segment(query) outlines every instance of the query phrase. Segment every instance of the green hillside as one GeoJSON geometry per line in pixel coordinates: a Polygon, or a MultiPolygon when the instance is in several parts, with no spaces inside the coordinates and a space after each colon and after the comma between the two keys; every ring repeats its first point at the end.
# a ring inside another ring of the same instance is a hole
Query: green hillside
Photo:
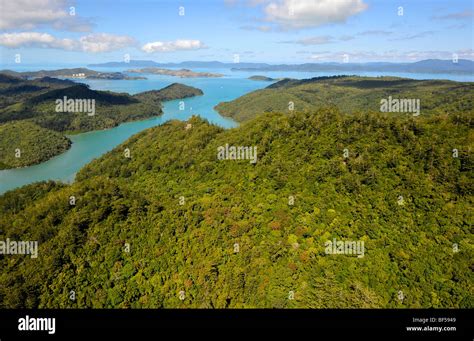
{"type": "Polygon", "coordinates": [[[335,76],[333,77],[320,77],[304,80],[284,79],[263,89],[252,92],[229,102],[224,102],[217,105],[216,110],[223,115],[240,122],[250,119],[258,113],[271,112],[290,112],[289,102],[293,102],[293,107],[295,111],[316,110],[333,105],[345,113],[368,110],[379,111],[381,100],[389,97],[411,99],[420,99],[421,115],[426,115],[467,112],[474,112],[474,82],[458,82],[439,80],[417,80],[392,77],[379,77],[335,76]]]}
{"type": "Polygon", "coordinates": [[[35,259],[20,255],[0,258],[0,307],[78,307],[229,308],[254,307],[299,308],[358,307],[474,307],[472,262],[474,255],[472,228],[474,144],[471,114],[403,117],[377,113],[342,115],[335,108],[310,112],[264,114],[234,129],[224,130],[197,118],[184,122],[174,121],[143,131],[82,169],[73,185],[33,184],[0,196],[0,239],[39,240],[39,256],[35,259]],[[332,239],[365,241],[365,257],[325,254],[325,242],[332,239]],[[257,146],[258,160],[254,165],[247,160],[217,160],[218,146],[257,146]],[[131,158],[123,156],[126,148],[130,150],[131,158]],[[70,205],[71,196],[75,197],[75,205],[70,205]],[[69,299],[72,290],[76,300],[69,299]]]}
{"type": "Polygon", "coordinates": [[[150,97],[157,101],[167,101],[176,99],[185,98],[203,95],[202,90],[189,86],[177,83],[173,83],[166,87],[159,90],[155,90],[147,91],[137,94],[133,97],[140,99],[150,97]]]}
{"type": "Polygon", "coordinates": [[[256,75],[248,77],[248,79],[252,80],[261,81],[275,81],[275,79],[268,77],[260,75],[256,75]]]}
{"type": "Polygon", "coordinates": [[[52,78],[48,77],[32,80],[27,80],[7,74],[0,73],[0,113],[9,106],[26,100],[26,99],[43,94],[51,90],[65,88],[77,84],[72,81],[52,78]]]}
{"type": "Polygon", "coordinates": [[[26,80],[7,74],[0,74],[0,127],[3,127],[0,143],[0,168],[11,168],[32,165],[46,160],[68,149],[70,145],[69,139],[59,133],[75,133],[112,128],[122,123],[137,120],[145,119],[162,114],[162,101],[202,95],[202,91],[196,88],[176,83],[162,89],[144,92],[132,96],[128,94],[93,90],[87,86],[70,81],[51,78],[47,77],[33,80],[26,80]],[[56,100],[65,98],[70,99],[83,99],[95,101],[94,115],[90,115],[86,112],[58,112],[56,100]],[[24,152],[21,158],[16,158],[14,151],[18,148],[24,152]]]}
{"type": "Polygon", "coordinates": [[[43,128],[33,123],[26,121],[17,121],[0,124],[0,169],[22,167],[39,163],[47,160],[67,150],[70,146],[71,142],[68,138],[57,132],[43,128]]]}
{"type": "Polygon", "coordinates": [[[0,123],[16,120],[28,119],[44,128],[50,129],[61,132],[81,132],[111,128],[125,122],[144,119],[162,114],[161,101],[179,99],[198,95],[202,95],[202,91],[196,88],[176,83],[162,89],[144,92],[132,96],[128,94],[94,90],[83,84],[51,78],[47,78],[32,80],[25,80],[0,73],[0,105],[0,123]],[[55,100],[64,98],[73,99],[84,99],[95,100],[95,115],[91,116],[83,112],[57,112],[55,100]]]}

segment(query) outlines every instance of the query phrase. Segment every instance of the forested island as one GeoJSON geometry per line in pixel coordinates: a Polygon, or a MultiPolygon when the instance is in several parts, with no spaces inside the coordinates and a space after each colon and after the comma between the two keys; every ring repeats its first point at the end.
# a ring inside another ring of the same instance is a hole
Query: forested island
{"type": "Polygon", "coordinates": [[[30,80],[0,73],[0,169],[32,165],[46,160],[65,151],[71,144],[64,134],[76,133],[111,128],[125,122],[145,119],[162,114],[162,101],[185,98],[204,94],[200,89],[176,83],[170,85],[160,90],[147,91],[133,95],[103,91],[92,90],[87,85],[48,77],[30,80]],[[94,116],[89,115],[83,112],[58,112],[56,101],[65,98],[94,100],[94,116]]]}
{"type": "Polygon", "coordinates": [[[201,72],[197,72],[187,69],[176,69],[178,70],[170,69],[166,69],[154,67],[147,67],[149,68],[134,69],[130,69],[125,72],[131,73],[135,73],[154,74],[171,76],[183,78],[199,78],[197,77],[206,78],[212,78],[223,77],[223,75],[218,73],[201,72]]]}
{"type": "Polygon", "coordinates": [[[82,169],[73,184],[46,182],[29,185],[0,195],[0,226],[3,237],[39,241],[39,257],[0,257],[0,308],[420,308],[474,308],[472,292],[472,231],[473,181],[472,85],[462,83],[392,79],[341,78],[283,82],[235,100],[243,105],[243,99],[250,97],[245,115],[232,114],[243,123],[237,128],[225,130],[196,117],[186,122],[172,121],[137,134],[82,169]],[[418,96],[441,107],[419,116],[395,115],[370,109],[374,100],[387,93],[389,84],[406,97],[418,96]],[[218,160],[215,152],[225,144],[258,147],[258,162],[218,160]],[[365,256],[327,255],[324,244],[332,239],[365,241],[365,256]],[[318,108],[323,97],[334,101],[342,96],[340,104],[318,108]],[[271,112],[259,111],[260,105],[276,101],[271,112]],[[287,111],[288,99],[295,100],[295,110],[287,111]],[[69,299],[72,289],[76,300],[69,299]]]}
{"type": "Polygon", "coordinates": [[[71,142],[67,137],[60,133],[53,130],[44,128],[27,120],[21,120],[0,124],[0,170],[5,169],[22,167],[40,163],[66,151],[71,146],[71,142]]]}
{"type": "Polygon", "coordinates": [[[270,77],[259,75],[253,75],[255,76],[251,76],[247,79],[253,80],[260,81],[275,81],[276,79],[270,77]]]}

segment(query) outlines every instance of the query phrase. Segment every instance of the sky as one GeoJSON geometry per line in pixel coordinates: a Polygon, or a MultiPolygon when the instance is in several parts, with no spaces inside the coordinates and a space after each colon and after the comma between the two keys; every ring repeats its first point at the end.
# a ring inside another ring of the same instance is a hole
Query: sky
{"type": "Polygon", "coordinates": [[[159,62],[202,61],[286,63],[290,64],[318,62],[409,62],[432,58],[447,59],[457,58],[474,60],[473,39],[474,4],[473,0],[285,0],[97,0],[0,0],[0,64],[9,65],[18,62],[34,65],[47,64],[72,64],[82,65],[112,61],[137,60],[153,60],[159,62]]]}

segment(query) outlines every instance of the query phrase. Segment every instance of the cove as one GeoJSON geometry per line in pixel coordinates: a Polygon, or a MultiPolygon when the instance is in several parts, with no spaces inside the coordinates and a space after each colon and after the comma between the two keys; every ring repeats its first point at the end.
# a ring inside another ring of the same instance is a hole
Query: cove
{"type": "MultiPolygon", "coordinates": [[[[133,135],[145,129],[156,126],[173,119],[186,120],[193,115],[198,115],[211,123],[226,128],[231,128],[237,126],[235,122],[221,116],[212,108],[222,101],[229,101],[255,90],[263,88],[271,84],[265,81],[256,81],[247,79],[255,72],[232,71],[228,69],[213,69],[197,68],[193,71],[221,73],[226,77],[218,78],[179,78],[168,76],[146,74],[147,80],[107,80],[103,79],[91,80],[79,80],[96,90],[105,90],[134,94],[144,91],[160,89],[176,82],[199,88],[203,91],[205,95],[181,100],[186,104],[184,110],[179,110],[179,100],[163,102],[163,116],[140,121],[124,123],[114,128],[107,130],[90,132],[69,136],[73,143],[70,149],[64,153],[40,164],[28,167],[0,171],[0,195],[9,190],[39,181],[52,180],[67,182],[74,182],[75,175],[84,165],[101,156],[126,140],[133,135]]],[[[363,76],[394,76],[421,79],[443,78],[458,81],[472,81],[472,75],[456,75],[386,73],[356,72],[351,73],[363,76]]],[[[327,72],[256,72],[259,74],[274,78],[282,78],[287,77],[299,79],[340,74],[327,72]]],[[[95,68],[96,71],[124,71],[124,68],[95,68]]]]}
{"type": "Polygon", "coordinates": [[[102,90],[108,90],[120,92],[127,92],[132,94],[143,91],[162,88],[174,82],[178,82],[203,89],[204,95],[180,100],[167,101],[163,103],[163,115],[141,121],[128,122],[107,130],[95,131],[68,136],[72,142],[72,146],[68,151],[40,164],[22,168],[4,170],[0,171],[0,195],[9,190],[39,181],[52,180],[70,183],[74,181],[75,175],[83,166],[119,145],[133,135],[141,131],[164,123],[170,120],[187,120],[193,115],[198,115],[212,123],[225,128],[231,128],[238,125],[233,120],[222,117],[212,108],[220,102],[231,100],[251,91],[268,86],[268,82],[258,82],[241,78],[203,79],[178,79],[170,77],[151,77],[147,80],[134,81],[126,80],[87,80],[82,82],[90,85],[91,89],[102,90]],[[184,110],[180,110],[179,101],[184,101],[185,106],[184,110]]]}

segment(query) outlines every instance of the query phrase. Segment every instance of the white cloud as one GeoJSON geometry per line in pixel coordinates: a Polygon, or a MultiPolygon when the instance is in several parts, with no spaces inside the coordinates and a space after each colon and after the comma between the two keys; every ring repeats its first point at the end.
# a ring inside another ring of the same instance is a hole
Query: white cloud
{"type": "Polygon", "coordinates": [[[266,20],[275,23],[284,29],[296,29],[319,26],[332,23],[344,22],[350,17],[366,10],[368,6],[361,0],[281,0],[278,2],[272,2],[265,6],[266,20]]]}
{"type": "Polygon", "coordinates": [[[326,52],[315,53],[307,58],[314,61],[343,62],[345,54],[349,57],[349,62],[383,61],[390,62],[396,62],[400,61],[411,62],[428,59],[452,59],[454,51],[457,54],[459,59],[474,59],[474,50],[470,49],[464,49],[466,50],[448,51],[418,51],[414,50],[410,51],[403,51],[393,50],[381,52],[369,51],[354,51],[350,52],[346,51],[332,52],[324,51],[326,52]]]}
{"type": "Polygon", "coordinates": [[[127,36],[121,36],[103,33],[97,34],[93,34],[79,38],[78,40],[57,38],[52,35],[47,33],[31,32],[22,32],[20,33],[8,33],[0,34],[0,45],[9,48],[31,47],[38,48],[49,48],[73,51],[80,51],[96,53],[99,52],[107,52],[123,48],[134,44],[134,40],[127,36]]]}
{"type": "Polygon", "coordinates": [[[464,50],[459,50],[455,53],[457,53],[459,58],[464,59],[462,58],[469,59],[474,59],[474,49],[462,49],[464,50]]]}
{"type": "Polygon", "coordinates": [[[116,50],[131,46],[135,44],[135,40],[132,38],[127,36],[115,35],[104,33],[97,34],[93,34],[86,36],[80,38],[79,41],[81,45],[83,51],[96,53],[99,52],[104,52],[116,50]]]}
{"type": "Polygon", "coordinates": [[[72,50],[77,48],[77,42],[70,39],[58,39],[51,35],[46,33],[30,32],[22,32],[20,33],[5,33],[0,35],[0,45],[10,48],[27,47],[52,48],[58,48],[68,50],[72,50]]]}
{"type": "Polygon", "coordinates": [[[25,29],[29,30],[41,26],[48,26],[59,29],[74,31],[90,31],[92,24],[87,20],[80,17],[75,13],[71,16],[71,10],[72,2],[68,0],[0,0],[0,7],[2,12],[0,16],[0,29],[4,30],[11,29],[25,29]]]}
{"type": "Polygon", "coordinates": [[[207,48],[201,41],[197,40],[174,40],[176,41],[161,42],[163,41],[152,42],[145,44],[142,48],[143,51],[147,53],[160,52],[171,52],[181,50],[195,50],[207,48]]]}

